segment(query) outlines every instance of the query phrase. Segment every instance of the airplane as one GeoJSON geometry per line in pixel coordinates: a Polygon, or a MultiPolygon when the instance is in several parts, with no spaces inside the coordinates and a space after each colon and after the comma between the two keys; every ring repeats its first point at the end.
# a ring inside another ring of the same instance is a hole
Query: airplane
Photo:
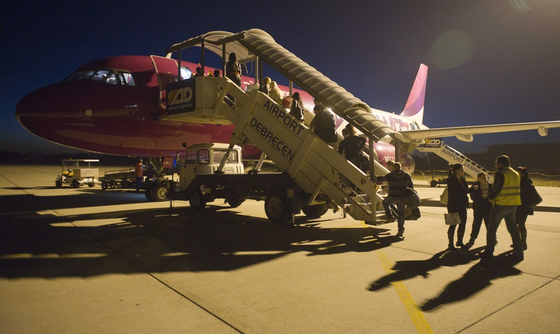
{"type": "MultiPolygon", "coordinates": [[[[204,73],[213,72],[218,69],[191,62],[174,60],[169,52],[166,57],[156,56],[119,56],[95,60],[81,66],[63,81],[33,91],[19,101],[15,113],[20,124],[30,132],[46,140],[69,147],[95,152],[115,155],[159,158],[173,156],[180,150],[182,143],[195,144],[211,142],[228,143],[234,130],[233,125],[221,124],[185,123],[166,119],[166,84],[191,78],[196,68],[202,66],[204,73]]],[[[401,135],[402,142],[397,146],[381,142],[372,143],[380,163],[384,166],[397,155],[405,170],[412,172],[414,168],[414,160],[408,154],[426,138],[456,137],[463,141],[472,141],[474,134],[494,133],[537,129],[541,136],[547,135],[548,129],[560,127],[560,121],[502,124],[441,128],[429,128],[423,124],[424,106],[428,66],[421,64],[408,99],[402,112],[396,114],[372,108],[372,114],[401,135]]],[[[306,109],[313,110],[313,97],[303,90],[278,85],[287,94],[299,91],[306,109]]],[[[261,154],[259,149],[248,145],[243,152],[243,157],[256,157],[261,154]]],[[[242,88],[254,86],[257,80],[243,75],[242,88]]],[[[346,121],[336,116],[337,131],[340,133],[346,121]]]]}

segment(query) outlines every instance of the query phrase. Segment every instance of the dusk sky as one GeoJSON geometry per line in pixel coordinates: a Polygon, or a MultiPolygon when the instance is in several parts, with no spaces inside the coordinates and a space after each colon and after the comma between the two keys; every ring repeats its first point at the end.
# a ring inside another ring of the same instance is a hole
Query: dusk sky
{"type": "MultiPolygon", "coordinates": [[[[0,151],[35,152],[67,152],[67,148],[46,142],[29,133],[18,124],[14,114],[18,101],[28,93],[40,87],[63,80],[82,64],[100,58],[122,55],[163,55],[170,45],[213,30],[237,32],[253,28],[265,30],[280,44],[373,108],[399,113],[403,109],[420,63],[429,66],[424,121],[428,128],[551,120],[560,120],[560,1],[555,0],[381,1],[125,1],[8,1],[0,3],[0,43],[2,51],[2,87],[0,101],[0,151]]],[[[536,131],[474,136],[474,143],[462,143],[455,139],[443,139],[447,143],[463,152],[482,151],[487,145],[510,143],[560,142],[560,129],[551,129],[548,137],[540,137],[536,131]]]]}

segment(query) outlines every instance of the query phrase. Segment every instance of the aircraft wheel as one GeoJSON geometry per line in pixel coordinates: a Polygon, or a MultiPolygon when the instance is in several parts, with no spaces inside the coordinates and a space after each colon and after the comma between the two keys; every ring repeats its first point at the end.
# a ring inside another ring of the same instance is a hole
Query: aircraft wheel
{"type": "Polygon", "coordinates": [[[201,190],[199,189],[196,191],[190,196],[189,201],[191,208],[196,211],[199,211],[205,208],[206,204],[206,200],[205,200],[201,190]]]}
{"type": "Polygon", "coordinates": [[[57,180],[56,179],[55,184],[57,188],[61,188],[62,187],[62,183],[61,180],[57,180]]]}
{"type": "Polygon", "coordinates": [[[152,193],[152,197],[154,201],[164,201],[168,199],[168,191],[166,187],[162,184],[159,184],[155,186],[149,191],[152,193]]]}
{"type": "Polygon", "coordinates": [[[292,212],[290,206],[286,197],[273,194],[268,196],[267,197],[265,203],[265,211],[268,218],[274,223],[286,223],[290,220],[292,212]]]}
{"type": "Polygon", "coordinates": [[[307,205],[303,206],[302,210],[307,217],[310,218],[318,218],[325,214],[328,210],[328,206],[325,204],[318,204],[320,205],[315,205],[309,206],[307,205]]]}
{"type": "Polygon", "coordinates": [[[75,188],[79,188],[80,187],[80,183],[76,180],[72,180],[71,185],[71,186],[75,188]]]}
{"type": "Polygon", "coordinates": [[[229,198],[225,201],[231,206],[229,207],[235,208],[240,206],[245,200],[246,199],[234,198],[229,198]]]}

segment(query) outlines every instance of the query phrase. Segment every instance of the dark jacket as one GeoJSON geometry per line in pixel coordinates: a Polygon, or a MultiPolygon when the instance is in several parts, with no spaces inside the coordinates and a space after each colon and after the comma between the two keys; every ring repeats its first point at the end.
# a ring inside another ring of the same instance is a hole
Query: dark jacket
{"type": "Polygon", "coordinates": [[[346,159],[352,162],[357,165],[355,162],[356,160],[361,154],[366,142],[365,138],[357,136],[347,136],[339,145],[338,152],[342,154],[344,152],[346,159]]]}
{"type": "MultiPolygon", "coordinates": [[[[472,208],[476,212],[484,213],[489,214],[492,208],[492,204],[489,200],[482,197],[482,190],[478,181],[472,185],[468,190],[470,197],[473,202],[472,208]],[[475,191],[475,185],[479,187],[475,191]]],[[[492,184],[488,184],[489,188],[489,194],[492,189],[492,184]]]]}
{"type": "Polygon", "coordinates": [[[468,199],[467,195],[468,191],[468,185],[465,178],[461,177],[460,181],[455,177],[451,177],[447,179],[448,193],[448,199],[447,208],[449,212],[457,212],[464,209],[468,208],[468,199]]]}
{"type": "Polygon", "coordinates": [[[326,142],[329,143],[333,143],[337,141],[337,138],[335,130],[335,122],[333,116],[327,110],[322,110],[317,112],[310,125],[314,133],[326,142]]]}
{"type": "Polygon", "coordinates": [[[393,196],[400,197],[404,189],[409,188],[413,188],[413,183],[411,178],[409,174],[402,170],[397,170],[391,172],[384,176],[379,176],[376,178],[380,181],[387,181],[389,188],[388,196],[393,196]]]}
{"type": "Polygon", "coordinates": [[[533,182],[531,179],[527,178],[521,178],[520,183],[520,193],[521,197],[522,205],[517,207],[517,210],[525,214],[529,215],[533,215],[534,211],[533,207],[525,206],[522,204],[528,202],[528,195],[529,197],[532,190],[531,187],[533,186],[533,182]]]}

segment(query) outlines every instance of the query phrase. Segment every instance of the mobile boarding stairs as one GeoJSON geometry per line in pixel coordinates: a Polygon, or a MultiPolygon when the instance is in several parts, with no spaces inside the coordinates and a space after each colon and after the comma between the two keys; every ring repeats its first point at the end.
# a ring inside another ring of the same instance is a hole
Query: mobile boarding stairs
{"type": "MultiPolygon", "coordinates": [[[[167,85],[167,119],[178,121],[235,125],[235,132],[232,136],[231,145],[238,144],[242,146],[252,144],[257,147],[283,171],[287,173],[302,190],[312,195],[308,204],[313,205],[319,194],[327,196],[356,220],[375,222],[377,214],[382,210],[381,202],[382,198],[377,192],[378,188],[374,181],[311,131],[307,126],[287,114],[286,110],[257,89],[245,91],[225,77],[199,77],[167,85]]],[[[403,140],[402,136],[373,116],[369,107],[361,101],[278,44],[264,31],[253,29],[240,33],[214,32],[190,39],[171,47],[167,52],[176,52],[192,46],[202,46],[210,49],[225,58],[226,50],[235,50],[238,60],[243,57],[243,52],[257,62],[264,61],[321,102],[339,116],[369,137],[370,141],[384,141],[403,140]]],[[[375,159],[373,148],[370,144],[371,175],[383,175],[389,172],[375,159]]]]}

